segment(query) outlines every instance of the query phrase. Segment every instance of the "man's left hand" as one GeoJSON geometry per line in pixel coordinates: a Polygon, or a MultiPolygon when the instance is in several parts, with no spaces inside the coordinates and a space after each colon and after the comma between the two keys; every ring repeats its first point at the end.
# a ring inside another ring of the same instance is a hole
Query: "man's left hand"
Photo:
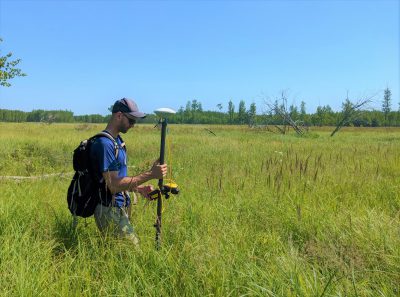
{"type": "Polygon", "coordinates": [[[138,193],[142,195],[144,198],[148,199],[149,197],[149,193],[153,191],[154,189],[153,185],[140,185],[142,186],[138,186],[137,189],[138,193]]]}

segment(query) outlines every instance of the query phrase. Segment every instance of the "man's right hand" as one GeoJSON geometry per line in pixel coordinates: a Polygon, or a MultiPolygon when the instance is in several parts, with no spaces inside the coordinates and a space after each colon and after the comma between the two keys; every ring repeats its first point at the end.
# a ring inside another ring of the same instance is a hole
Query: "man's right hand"
{"type": "Polygon", "coordinates": [[[165,177],[167,173],[167,164],[164,164],[160,165],[160,163],[159,159],[154,162],[150,171],[151,173],[152,178],[157,179],[161,179],[165,177]]]}

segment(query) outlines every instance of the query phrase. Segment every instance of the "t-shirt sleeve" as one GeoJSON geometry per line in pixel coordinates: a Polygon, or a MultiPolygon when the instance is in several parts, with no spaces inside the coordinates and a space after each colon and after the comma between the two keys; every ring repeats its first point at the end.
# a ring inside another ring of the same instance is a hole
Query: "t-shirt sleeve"
{"type": "Polygon", "coordinates": [[[97,166],[96,166],[101,172],[114,171],[118,171],[120,167],[119,163],[115,157],[115,152],[114,143],[110,140],[106,138],[102,137],[95,140],[93,144],[92,150],[93,156],[97,166]]]}

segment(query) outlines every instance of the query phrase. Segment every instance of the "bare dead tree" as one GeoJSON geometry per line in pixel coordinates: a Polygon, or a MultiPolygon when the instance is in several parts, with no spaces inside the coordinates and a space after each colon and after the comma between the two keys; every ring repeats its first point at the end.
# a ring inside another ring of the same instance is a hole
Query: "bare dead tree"
{"type": "Polygon", "coordinates": [[[52,114],[47,114],[49,115],[43,116],[40,121],[40,122],[45,123],[50,125],[51,124],[55,122],[57,118],[57,116],[52,114]]]}
{"type": "Polygon", "coordinates": [[[276,115],[282,120],[283,128],[276,125],[275,126],[278,131],[282,134],[285,134],[287,130],[288,126],[292,127],[293,129],[298,135],[303,136],[307,131],[302,123],[293,120],[287,107],[287,98],[284,91],[282,91],[281,96],[281,103],[280,105],[277,99],[274,103],[271,103],[266,101],[265,103],[271,113],[276,115]]]}
{"type": "Polygon", "coordinates": [[[215,136],[217,135],[211,130],[206,128],[203,129],[205,130],[211,134],[215,136]]]}
{"type": "Polygon", "coordinates": [[[330,135],[331,137],[342,128],[346,124],[360,116],[360,115],[364,112],[360,109],[367,104],[370,103],[373,96],[369,97],[370,98],[361,99],[354,103],[349,100],[347,95],[346,101],[342,103],[342,110],[339,116],[338,122],[335,128],[330,135]]]}

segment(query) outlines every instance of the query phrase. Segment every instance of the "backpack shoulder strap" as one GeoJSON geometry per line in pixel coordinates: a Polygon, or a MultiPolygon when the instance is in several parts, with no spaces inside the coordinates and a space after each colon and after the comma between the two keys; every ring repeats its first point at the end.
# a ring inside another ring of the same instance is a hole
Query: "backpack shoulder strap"
{"type": "Polygon", "coordinates": [[[118,137],[119,138],[121,143],[121,147],[123,148],[126,153],[127,150],[126,145],[121,136],[119,134],[118,137]]]}
{"type": "MultiPolygon", "coordinates": [[[[114,138],[113,139],[112,135],[106,132],[102,131],[93,136],[92,138],[101,137],[106,137],[111,140],[113,141],[114,145],[115,154],[115,158],[118,159],[119,149],[118,144],[114,138]]],[[[120,137],[119,135],[118,137],[120,137]]]]}

